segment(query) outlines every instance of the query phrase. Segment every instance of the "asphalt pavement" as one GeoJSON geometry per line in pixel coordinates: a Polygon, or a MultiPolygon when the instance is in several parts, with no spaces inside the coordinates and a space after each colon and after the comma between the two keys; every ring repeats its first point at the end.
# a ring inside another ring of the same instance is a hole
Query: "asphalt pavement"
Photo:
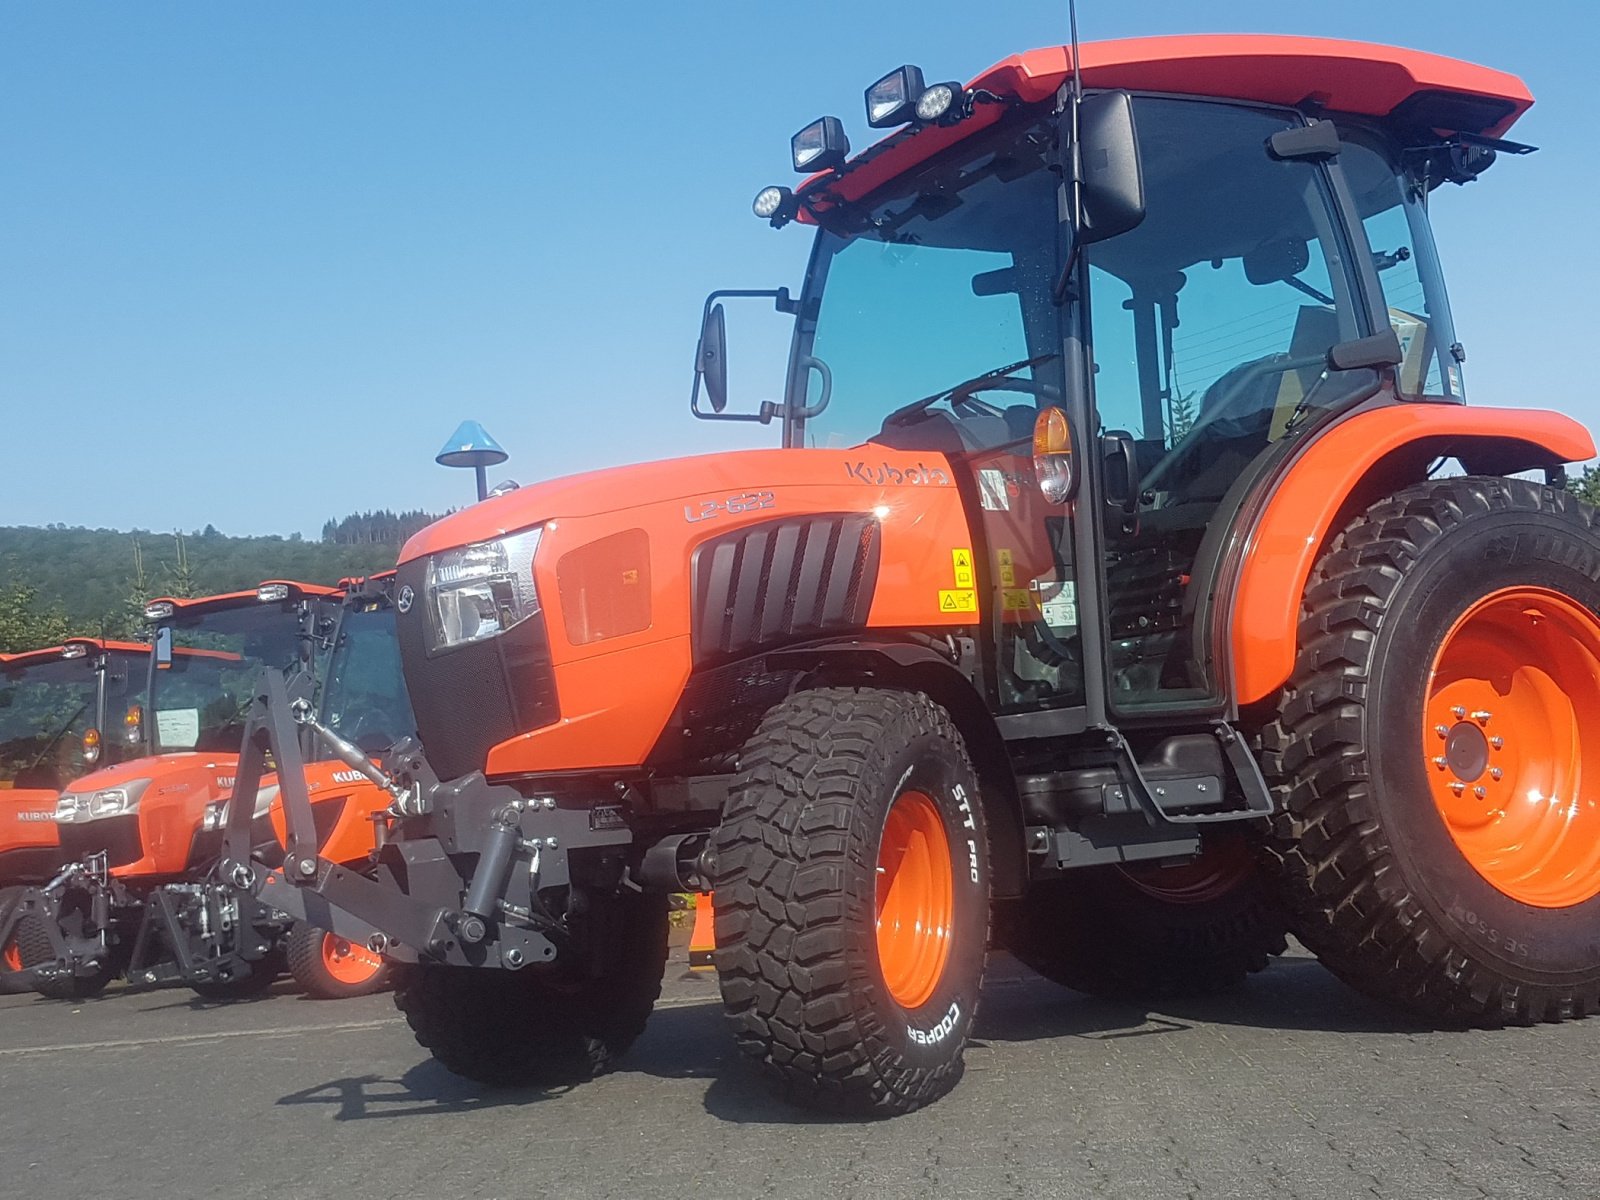
{"type": "Polygon", "coordinates": [[[438,1068],[414,1042],[385,995],[344,1002],[309,1001],[284,983],[259,1001],[218,1006],[181,991],[117,993],[83,1004],[0,996],[0,1194],[21,1200],[253,1198],[680,1197],[950,1197],[1307,1198],[1600,1197],[1600,1021],[1490,1032],[1441,1032],[1414,1025],[1350,992],[1305,956],[1289,956],[1229,996],[1146,1008],[1092,1000],[1047,984],[1005,959],[993,965],[965,1078],[951,1096],[909,1117],[866,1123],[823,1120],[779,1103],[732,1051],[710,974],[688,971],[680,953],[669,966],[664,998],[647,1032],[616,1074],[572,1090],[483,1092],[438,1068]]]}

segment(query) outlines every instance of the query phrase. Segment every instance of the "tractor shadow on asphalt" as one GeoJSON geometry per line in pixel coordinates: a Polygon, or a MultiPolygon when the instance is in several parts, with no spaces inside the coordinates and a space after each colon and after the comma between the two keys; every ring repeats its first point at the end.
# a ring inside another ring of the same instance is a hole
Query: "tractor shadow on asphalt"
{"type": "MultiPolygon", "coordinates": [[[[1412,1035],[1437,1029],[1357,995],[1309,957],[1289,955],[1236,989],[1208,997],[1137,1003],[1092,998],[1049,984],[1004,956],[993,960],[972,1045],[980,1053],[986,1046],[1077,1039],[1096,1041],[1152,1037],[1179,1037],[1207,1024],[1270,1030],[1412,1035]]],[[[713,987],[659,1007],[643,1037],[620,1063],[618,1075],[705,1081],[704,1110],[716,1119],[739,1124],[850,1124],[858,1121],[809,1112],[785,1103],[733,1048],[713,987]]],[[[347,1121],[448,1114],[540,1103],[605,1083],[548,1089],[485,1088],[454,1076],[432,1060],[423,1060],[397,1078],[369,1074],[341,1077],[279,1098],[278,1106],[323,1105],[334,1120],[347,1121]]]]}

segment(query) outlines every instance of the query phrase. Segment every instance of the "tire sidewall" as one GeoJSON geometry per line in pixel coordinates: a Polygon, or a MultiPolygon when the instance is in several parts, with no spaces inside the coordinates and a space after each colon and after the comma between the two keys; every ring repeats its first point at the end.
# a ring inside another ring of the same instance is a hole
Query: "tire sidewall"
{"type": "Polygon", "coordinates": [[[1562,910],[1529,906],[1499,891],[1472,867],[1455,843],[1431,796],[1422,744],[1427,678],[1447,631],[1475,601],[1504,587],[1544,587],[1600,613],[1600,553],[1569,513],[1519,510],[1477,516],[1446,528],[1423,551],[1392,598],[1375,640],[1365,735],[1371,770],[1371,801],[1381,818],[1400,879],[1378,882],[1382,890],[1408,889],[1427,914],[1447,931],[1451,940],[1471,946],[1474,956],[1516,977],[1557,985],[1593,977],[1600,968],[1600,896],[1562,910]]]}
{"type": "Polygon", "coordinates": [[[920,732],[898,747],[887,745],[864,784],[851,829],[854,851],[850,856],[851,881],[847,891],[855,911],[851,969],[862,985],[851,990],[869,1029],[875,1026],[904,1066],[933,1070],[957,1058],[970,1032],[979,997],[988,939],[989,866],[977,779],[959,744],[935,732],[920,732]],[[923,1004],[908,1010],[892,997],[883,979],[876,938],[876,866],[885,823],[893,801],[906,792],[919,792],[929,798],[944,824],[951,861],[953,892],[953,927],[949,955],[933,992],[923,1004]]]}

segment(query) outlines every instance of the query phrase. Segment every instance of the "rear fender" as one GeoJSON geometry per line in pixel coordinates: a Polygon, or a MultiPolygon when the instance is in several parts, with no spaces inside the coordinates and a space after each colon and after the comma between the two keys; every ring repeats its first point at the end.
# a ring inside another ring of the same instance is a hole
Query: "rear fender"
{"type": "Polygon", "coordinates": [[[1241,707],[1265,699],[1288,681],[1296,659],[1301,600],[1316,560],[1352,518],[1382,498],[1426,478],[1430,463],[1442,458],[1456,458],[1471,474],[1508,474],[1588,459],[1596,455],[1594,440],[1582,425],[1563,414],[1542,410],[1475,408],[1451,404],[1407,403],[1374,408],[1335,423],[1311,442],[1277,479],[1253,526],[1244,530],[1227,627],[1234,698],[1241,707]]]}
{"type": "Polygon", "coordinates": [[[765,655],[769,669],[807,671],[807,683],[819,686],[863,686],[922,692],[950,713],[961,733],[979,776],[989,843],[994,896],[1004,898],[1020,896],[1027,880],[1027,868],[1021,804],[1005,743],[983,696],[946,654],[921,643],[888,641],[855,641],[793,648],[765,655]]]}

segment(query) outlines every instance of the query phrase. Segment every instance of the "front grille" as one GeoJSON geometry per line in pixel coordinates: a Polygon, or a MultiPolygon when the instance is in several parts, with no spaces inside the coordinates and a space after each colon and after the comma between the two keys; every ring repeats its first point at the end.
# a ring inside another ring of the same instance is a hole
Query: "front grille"
{"type": "Polygon", "coordinates": [[[840,514],[781,519],[745,527],[711,539],[696,548],[692,561],[694,616],[693,652],[697,664],[732,658],[763,647],[775,646],[826,633],[863,628],[873,599],[880,554],[879,522],[868,514],[840,514]]]}
{"type": "Polygon", "coordinates": [[[396,580],[396,595],[409,586],[415,598],[407,613],[396,613],[405,679],[416,718],[418,734],[430,764],[444,781],[484,768],[490,748],[513,737],[555,722],[560,717],[543,612],[496,637],[429,654],[424,585],[425,559],[400,566],[396,580]]]}

